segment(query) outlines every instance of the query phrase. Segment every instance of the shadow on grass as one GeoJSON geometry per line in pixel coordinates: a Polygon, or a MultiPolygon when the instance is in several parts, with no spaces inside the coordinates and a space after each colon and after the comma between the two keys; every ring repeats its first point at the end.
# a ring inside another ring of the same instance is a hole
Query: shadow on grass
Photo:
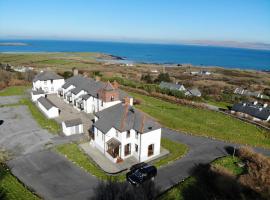
{"type": "Polygon", "coordinates": [[[235,176],[225,171],[219,170],[213,170],[210,164],[197,164],[191,171],[192,177],[194,177],[194,181],[187,186],[189,187],[184,187],[182,191],[182,195],[184,200],[194,200],[198,199],[203,200],[215,200],[219,199],[241,200],[241,199],[246,200],[250,200],[263,199],[260,195],[254,191],[240,184],[237,180],[235,176]]]}

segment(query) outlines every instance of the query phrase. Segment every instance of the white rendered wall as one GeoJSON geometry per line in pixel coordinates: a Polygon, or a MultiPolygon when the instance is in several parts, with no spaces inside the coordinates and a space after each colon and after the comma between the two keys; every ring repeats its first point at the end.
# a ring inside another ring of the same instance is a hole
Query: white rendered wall
{"type": "Polygon", "coordinates": [[[48,110],[39,102],[37,100],[37,104],[40,109],[46,116],[46,117],[52,119],[50,118],[54,118],[59,116],[59,109],[57,107],[53,107],[48,110]]]}
{"type": "Polygon", "coordinates": [[[70,127],[66,127],[65,123],[63,121],[62,123],[62,127],[63,133],[67,136],[73,135],[75,134],[79,134],[83,133],[83,125],[81,124],[77,126],[70,127]],[[77,127],[79,128],[76,128],[77,127]]]}
{"type": "Polygon", "coordinates": [[[33,102],[36,102],[38,98],[39,99],[41,97],[45,97],[45,94],[38,94],[34,95],[32,91],[31,93],[31,98],[33,102]]]}
{"type": "Polygon", "coordinates": [[[65,82],[65,80],[63,79],[59,79],[55,80],[51,80],[43,81],[39,81],[39,80],[35,82],[33,82],[33,90],[37,90],[41,88],[41,89],[45,91],[45,93],[51,94],[52,93],[56,93],[58,92],[58,88],[59,90],[65,82]]]}

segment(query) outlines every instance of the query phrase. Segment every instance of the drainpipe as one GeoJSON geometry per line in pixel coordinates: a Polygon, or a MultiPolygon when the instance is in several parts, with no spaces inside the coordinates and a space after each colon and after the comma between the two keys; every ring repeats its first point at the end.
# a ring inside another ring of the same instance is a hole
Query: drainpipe
{"type": "Polygon", "coordinates": [[[139,158],[139,162],[141,162],[141,133],[140,135],[140,145],[139,158]]]}

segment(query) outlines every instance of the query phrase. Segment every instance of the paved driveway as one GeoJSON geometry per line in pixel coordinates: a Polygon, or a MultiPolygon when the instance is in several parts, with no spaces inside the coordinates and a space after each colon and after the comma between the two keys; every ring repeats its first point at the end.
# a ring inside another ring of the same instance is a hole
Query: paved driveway
{"type": "Polygon", "coordinates": [[[17,106],[15,107],[4,107],[0,108],[0,120],[4,121],[2,125],[0,125],[0,146],[8,150],[16,156],[18,155],[25,154],[37,151],[43,149],[45,144],[49,142],[53,136],[49,132],[45,130],[40,128],[29,112],[27,107],[23,106],[17,106]]]}
{"type": "MultiPolygon", "coordinates": [[[[228,155],[226,151],[225,152],[225,147],[232,146],[239,147],[239,145],[224,142],[210,139],[204,137],[194,136],[183,134],[169,129],[163,128],[162,133],[162,137],[168,138],[174,141],[177,141],[189,145],[189,151],[185,157],[176,161],[171,164],[161,168],[158,171],[158,175],[155,180],[156,184],[160,187],[162,191],[164,191],[170,188],[184,179],[191,175],[191,171],[196,165],[201,164],[205,164],[210,162],[217,158],[228,155]]],[[[270,156],[270,150],[260,149],[262,148],[255,148],[256,151],[266,155],[270,156]]]]}
{"type": "Polygon", "coordinates": [[[83,123],[84,133],[87,134],[89,129],[92,125],[92,123],[91,119],[93,119],[93,115],[89,114],[84,113],[86,112],[81,112],[75,109],[72,105],[65,102],[64,101],[63,99],[59,97],[55,94],[50,94],[52,95],[48,95],[48,99],[52,101],[61,111],[60,116],[54,119],[59,123],[63,123],[61,122],[72,119],[79,118],[81,119],[83,123]]]}
{"type": "Polygon", "coordinates": [[[20,102],[18,101],[23,97],[19,96],[1,96],[0,99],[0,105],[12,104],[20,102]]]}
{"type": "Polygon", "coordinates": [[[47,151],[36,152],[23,156],[17,158],[7,163],[12,172],[16,177],[30,188],[35,191],[41,197],[48,200],[86,200],[94,194],[94,188],[98,185],[99,181],[94,177],[84,171],[70,162],[64,157],[57,154],[51,151],[47,150],[47,151]]]}

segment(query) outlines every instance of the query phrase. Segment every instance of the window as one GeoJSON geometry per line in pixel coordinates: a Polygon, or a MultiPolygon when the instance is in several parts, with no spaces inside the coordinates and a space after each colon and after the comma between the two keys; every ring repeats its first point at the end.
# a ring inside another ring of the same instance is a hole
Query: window
{"type": "Polygon", "coordinates": [[[126,156],[130,155],[131,151],[131,144],[129,143],[130,144],[126,144],[124,148],[125,152],[125,156],[126,156]]]}
{"type": "Polygon", "coordinates": [[[148,157],[152,156],[154,153],[154,144],[152,144],[148,146],[148,157]]]}
{"type": "Polygon", "coordinates": [[[44,85],[47,85],[47,81],[44,81],[44,85]]]}
{"type": "Polygon", "coordinates": [[[51,80],[51,84],[53,84],[53,80],[51,80]]]}
{"type": "Polygon", "coordinates": [[[118,137],[118,131],[116,129],[116,137],[118,137]]]}
{"type": "Polygon", "coordinates": [[[126,136],[126,138],[130,138],[130,130],[128,130],[126,136]]]}
{"type": "Polygon", "coordinates": [[[135,137],[137,140],[138,138],[139,132],[137,131],[136,130],[135,137]]]}
{"type": "Polygon", "coordinates": [[[111,101],[114,101],[114,96],[111,96],[111,101]]]}
{"type": "Polygon", "coordinates": [[[53,92],[54,91],[54,87],[51,87],[51,91],[53,92]]]}
{"type": "Polygon", "coordinates": [[[102,134],[102,141],[104,141],[104,134],[102,134]]]}
{"type": "Polygon", "coordinates": [[[138,152],[138,146],[139,145],[135,144],[135,152],[139,153],[138,152]]]}

